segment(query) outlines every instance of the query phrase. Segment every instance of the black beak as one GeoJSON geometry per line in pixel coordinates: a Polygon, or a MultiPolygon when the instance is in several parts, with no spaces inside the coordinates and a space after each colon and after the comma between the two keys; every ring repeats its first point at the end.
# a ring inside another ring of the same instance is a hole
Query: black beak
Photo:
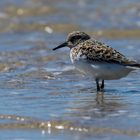
{"type": "Polygon", "coordinates": [[[65,42],[61,44],[55,48],[52,49],[55,50],[56,50],[63,47],[65,47],[69,44],[66,42],[65,42]]]}

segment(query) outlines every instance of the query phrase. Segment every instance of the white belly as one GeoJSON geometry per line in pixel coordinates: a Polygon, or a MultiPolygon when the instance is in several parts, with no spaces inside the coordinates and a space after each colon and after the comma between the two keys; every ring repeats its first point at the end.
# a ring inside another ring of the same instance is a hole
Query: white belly
{"type": "Polygon", "coordinates": [[[105,63],[100,62],[96,62],[91,64],[92,63],[90,63],[86,61],[78,60],[76,61],[72,61],[76,68],[77,69],[81,72],[85,74],[89,74],[87,75],[91,76],[96,79],[96,78],[101,79],[108,80],[119,79],[126,76],[133,70],[135,69],[129,68],[127,67],[122,65],[104,62],[105,63]]]}

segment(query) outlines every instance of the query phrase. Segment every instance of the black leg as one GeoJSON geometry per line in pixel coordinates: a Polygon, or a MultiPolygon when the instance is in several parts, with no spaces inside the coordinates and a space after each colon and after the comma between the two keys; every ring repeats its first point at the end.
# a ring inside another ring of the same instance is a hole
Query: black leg
{"type": "Polygon", "coordinates": [[[99,79],[96,79],[96,81],[97,91],[100,91],[99,79]]]}
{"type": "Polygon", "coordinates": [[[104,80],[102,80],[101,89],[104,89],[104,80]]]}

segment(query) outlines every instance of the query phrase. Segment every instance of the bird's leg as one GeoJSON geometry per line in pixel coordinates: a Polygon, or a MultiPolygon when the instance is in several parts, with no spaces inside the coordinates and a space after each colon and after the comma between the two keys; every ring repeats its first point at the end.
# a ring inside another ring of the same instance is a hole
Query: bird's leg
{"type": "Polygon", "coordinates": [[[101,87],[101,89],[104,89],[104,80],[102,80],[101,87]]]}
{"type": "Polygon", "coordinates": [[[96,81],[97,91],[100,91],[99,79],[96,79],[96,81]]]}

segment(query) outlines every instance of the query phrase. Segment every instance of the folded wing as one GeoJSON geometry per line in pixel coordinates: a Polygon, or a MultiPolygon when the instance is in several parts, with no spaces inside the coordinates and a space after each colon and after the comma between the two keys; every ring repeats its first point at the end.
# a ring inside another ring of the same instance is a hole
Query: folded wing
{"type": "Polygon", "coordinates": [[[81,55],[86,56],[86,60],[87,59],[91,61],[97,61],[101,62],[114,63],[127,66],[136,67],[140,68],[140,64],[133,60],[127,58],[122,54],[117,51],[109,46],[96,40],[88,40],[84,42],[83,41],[81,45],[80,43],[78,48],[79,48],[81,52],[81,55]]]}

